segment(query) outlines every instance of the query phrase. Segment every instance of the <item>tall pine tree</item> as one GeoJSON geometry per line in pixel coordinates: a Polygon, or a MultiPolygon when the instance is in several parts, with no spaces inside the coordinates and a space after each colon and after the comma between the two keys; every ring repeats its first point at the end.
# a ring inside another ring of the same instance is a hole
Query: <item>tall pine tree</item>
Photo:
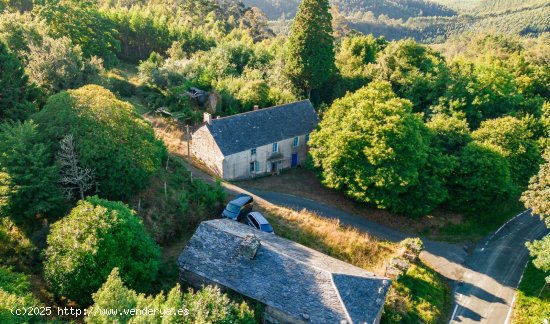
{"type": "Polygon", "coordinates": [[[33,87],[29,85],[28,77],[25,74],[24,69],[19,60],[15,55],[9,52],[7,46],[2,42],[0,42],[0,122],[7,120],[24,120],[29,114],[35,110],[35,105],[31,102],[35,93],[33,87]]]}
{"type": "Polygon", "coordinates": [[[285,59],[285,71],[296,87],[302,89],[308,98],[311,96],[311,90],[318,88],[329,79],[336,69],[335,64],[334,41],[332,25],[332,16],[329,10],[329,0],[303,0],[299,8],[293,23],[287,45],[287,51],[285,59]]]}

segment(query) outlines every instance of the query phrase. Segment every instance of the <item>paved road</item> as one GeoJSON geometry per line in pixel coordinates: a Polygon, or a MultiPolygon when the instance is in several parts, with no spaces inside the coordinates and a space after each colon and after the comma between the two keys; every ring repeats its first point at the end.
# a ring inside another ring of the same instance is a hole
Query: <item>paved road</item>
{"type": "MultiPolygon", "coordinates": [[[[316,201],[291,195],[273,192],[269,192],[253,189],[247,190],[273,204],[284,206],[297,210],[301,210],[305,209],[325,217],[339,219],[342,224],[350,225],[370,234],[390,241],[397,242],[412,236],[371,221],[364,217],[347,213],[341,210],[316,201]]],[[[444,276],[451,280],[460,280],[465,269],[461,265],[465,261],[467,254],[465,245],[431,241],[423,238],[425,249],[420,258],[432,268],[444,276]]]]}
{"type": "Polygon", "coordinates": [[[454,294],[455,303],[451,323],[508,323],[514,298],[515,292],[528,259],[528,252],[525,246],[525,242],[540,238],[547,232],[546,226],[537,217],[533,217],[530,212],[526,211],[513,219],[487,238],[479,242],[473,253],[467,260],[465,266],[468,270],[464,273],[463,282],[455,285],[454,294]]]}

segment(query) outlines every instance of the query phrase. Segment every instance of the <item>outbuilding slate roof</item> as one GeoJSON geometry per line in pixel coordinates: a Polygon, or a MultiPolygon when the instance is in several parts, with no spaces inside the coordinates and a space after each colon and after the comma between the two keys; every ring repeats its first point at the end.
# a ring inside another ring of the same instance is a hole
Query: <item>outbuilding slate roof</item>
{"type": "Polygon", "coordinates": [[[310,133],[318,125],[318,117],[313,106],[309,100],[305,100],[297,102],[258,110],[222,118],[214,119],[207,127],[224,156],[230,155],[298,136],[310,133]]]}
{"type": "Polygon", "coordinates": [[[201,224],[178,259],[180,269],[188,271],[277,309],[298,319],[307,319],[312,323],[369,323],[375,322],[384,304],[386,294],[391,283],[389,279],[377,276],[366,271],[275,235],[264,233],[243,224],[229,220],[212,220],[201,224]],[[252,233],[262,242],[254,259],[250,260],[241,254],[239,249],[245,237],[252,233]]]}

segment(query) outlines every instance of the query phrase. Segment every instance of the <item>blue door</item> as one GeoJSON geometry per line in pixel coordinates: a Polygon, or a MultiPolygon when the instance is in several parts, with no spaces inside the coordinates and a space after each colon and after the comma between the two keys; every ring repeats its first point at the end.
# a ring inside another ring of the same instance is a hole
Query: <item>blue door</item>
{"type": "Polygon", "coordinates": [[[292,157],[291,166],[294,167],[298,166],[298,155],[299,154],[296,153],[292,154],[292,157]]]}

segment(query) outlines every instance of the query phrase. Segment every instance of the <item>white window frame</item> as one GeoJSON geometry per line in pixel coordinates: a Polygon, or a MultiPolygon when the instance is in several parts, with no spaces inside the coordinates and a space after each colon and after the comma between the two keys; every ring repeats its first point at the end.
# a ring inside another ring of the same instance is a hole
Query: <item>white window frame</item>
{"type": "Polygon", "coordinates": [[[250,173],[255,173],[259,172],[259,169],[260,165],[258,161],[252,161],[254,162],[250,162],[249,167],[250,173]]]}
{"type": "Polygon", "coordinates": [[[252,148],[250,152],[251,152],[251,156],[253,156],[257,155],[257,148],[252,148]]]}
{"type": "Polygon", "coordinates": [[[275,144],[274,142],[272,147],[273,149],[273,153],[278,153],[279,151],[279,146],[277,142],[275,144]]]}

